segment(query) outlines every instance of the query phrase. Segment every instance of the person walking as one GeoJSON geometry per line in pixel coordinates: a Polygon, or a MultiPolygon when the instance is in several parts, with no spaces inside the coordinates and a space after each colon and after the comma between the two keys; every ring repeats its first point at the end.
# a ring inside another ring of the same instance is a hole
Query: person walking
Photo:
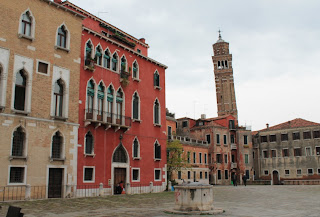
{"type": "Polygon", "coordinates": [[[243,180],[243,184],[246,186],[247,177],[244,173],[242,179],[243,180]]]}
{"type": "Polygon", "coordinates": [[[237,186],[237,177],[235,172],[234,171],[231,175],[231,179],[233,183],[234,186],[237,186]]]}

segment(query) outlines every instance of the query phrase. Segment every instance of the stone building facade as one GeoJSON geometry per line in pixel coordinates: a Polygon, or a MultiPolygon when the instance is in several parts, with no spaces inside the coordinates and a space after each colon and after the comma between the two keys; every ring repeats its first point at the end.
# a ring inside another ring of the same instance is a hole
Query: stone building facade
{"type": "Polygon", "coordinates": [[[289,121],[273,126],[257,131],[253,133],[254,170],[257,179],[266,180],[270,180],[272,184],[295,184],[295,183],[307,181],[307,183],[311,183],[312,181],[320,183],[320,124],[298,118],[293,120],[289,121]]]}
{"type": "Polygon", "coordinates": [[[48,197],[66,197],[66,185],[75,185],[77,178],[78,114],[80,67],[81,32],[83,16],[49,0],[27,0],[23,1],[12,0],[8,1],[1,1],[0,6],[0,131],[0,186],[48,186],[41,192],[48,197]]]}

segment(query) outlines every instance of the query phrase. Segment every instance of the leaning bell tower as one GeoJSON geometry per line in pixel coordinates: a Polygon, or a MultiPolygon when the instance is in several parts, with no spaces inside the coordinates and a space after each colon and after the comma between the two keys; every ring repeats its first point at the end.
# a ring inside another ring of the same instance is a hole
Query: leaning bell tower
{"type": "Polygon", "coordinates": [[[213,46],[214,55],[212,57],[213,64],[214,66],[214,70],[216,89],[217,106],[218,112],[218,116],[221,116],[229,114],[233,115],[238,120],[237,113],[237,109],[235,93],[233,73],[232,62],[232,55],[229,51],[229,43],[224,41],[221,36],[221,33],[219,29],[219,37],[217,41],[213,46]]]}

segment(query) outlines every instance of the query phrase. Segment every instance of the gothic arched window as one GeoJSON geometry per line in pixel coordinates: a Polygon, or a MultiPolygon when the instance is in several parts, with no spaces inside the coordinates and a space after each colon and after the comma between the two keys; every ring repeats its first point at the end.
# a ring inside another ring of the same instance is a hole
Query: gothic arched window
{"type": "Polygon", "coordinates": [[[88,84],[87,91],[87,109],[86,114],[87,112],[86,118],[88,119],[92,119],[93,117],[93,112],[94,96],[94,83],[91,79],[88,84]]]}
{"type": "Polygon", "coordinates": [[[20,71],[16,73],[15,91],[14,104],[14,109],[24,111],[25,107],[26,89],[26,77],[23,71],[24,70],[20,70],[20,71]]]}
{"type": "Polygon", "coordinates": [[[63,138],[60,132],[56,132],[52,139],[52,147],[51,158],[55,158],[58,159],[62,158],[62,150],[63,142],[63,138]]]}
{"type": "Polygon", "coordinates": [[[103,114],[104,106],[103,108],[104,100],[104,87],[102,83],[100,83],[98,87],[98,96],[97,94],[98,109],[97,120],[98,120],[102,121],[103,119],[103,114]]]}
{"type": "Polygon", "coordinates": [[[126,152],[123,146],[121,145],[119,145],[114,153],[113,158],[113,162],[126,163],[127,163],[127,157],[126,152]]]}
{"type": "Polygon", "coordinates": [[[89,155],[94,153],[94,148],[93,137],[90,131],[86,134],[85,139],[85,154],[89,154],[89,155]]]}
{"type": "Polygon", "coordinates": [[[12,151],[11,155],[13,156],[17,156],[22,157],[24,155],[25,141],[25,134],[22,128],[23,127],[18,127],[13,133],[12,147],[12,151]]]}
{"type": "Polygon", "coordinates": [[[55,116],[60,117],[62,117],[63,113],[63,96],[64,92],[63,87],[63,83],[61,79],[60,79],[56,81],[54,87],[54,94],[55,112],[55,116]]]}
{"type": "Polygon", "coordinates": [[[117,65],[118,63],[118,57],[116,53],[114,53],[112,59],[112,69],[113,71],[117,71],[118,69],[117,65]]]}
{"type": "Polygon", "coordinates": [[[160,107],[158,99],[156,99],[156,101],[154,103],[154,124],[160,124],[160,107]]]}
{"type": "Polygon", "coordinates": [[[133,107],[132,111],[133,113],[132,118],[135,119],[139,120],[139,97],[137,93],[135,93],[133,97],[132,107],[133,107]]]}
{"type": "Polygon", "coordinates": [[[68,47],[67,46],[67,32],[64,25],[62,26],[58,29],[57,44],[57,46],[64,48],[68,47]]]}
{"type": "Polygon", "coordinates": [[[108,49],[107,49],[104,54],[103,59],[103,66],[106,68],[110,69],[110,61],[111,63],[110,53],[108,49]]]}

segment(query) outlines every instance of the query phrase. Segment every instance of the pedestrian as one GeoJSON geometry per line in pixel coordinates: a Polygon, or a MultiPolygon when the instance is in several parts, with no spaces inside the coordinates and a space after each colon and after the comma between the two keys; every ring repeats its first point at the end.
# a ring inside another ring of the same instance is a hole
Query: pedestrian
{"type": "Polygon", "coordinates": [[[118,183],[116,187],[116,191],[115,194],[121,194],[122,190],[121,186],[120,188],[120,183],[118,183]]]}
{"type": "Polygon", "coordinates": [[[237,177],[235,172],[234,171],[231,175],[231,179],[233,183],[234,186],[237,186],[237,177]]]}
{"type": "Polygon", "coordinates": [[[125,194],[125,190],[123,181],[122,180],[119,184],[121,188],[121,190],[120,194],[125,194]]]}
{"type": "Polygon", "coordinates": [[[243,184],[246,186],[247,177],[244,173],[242,179],[243,180],[243,184]]]}

